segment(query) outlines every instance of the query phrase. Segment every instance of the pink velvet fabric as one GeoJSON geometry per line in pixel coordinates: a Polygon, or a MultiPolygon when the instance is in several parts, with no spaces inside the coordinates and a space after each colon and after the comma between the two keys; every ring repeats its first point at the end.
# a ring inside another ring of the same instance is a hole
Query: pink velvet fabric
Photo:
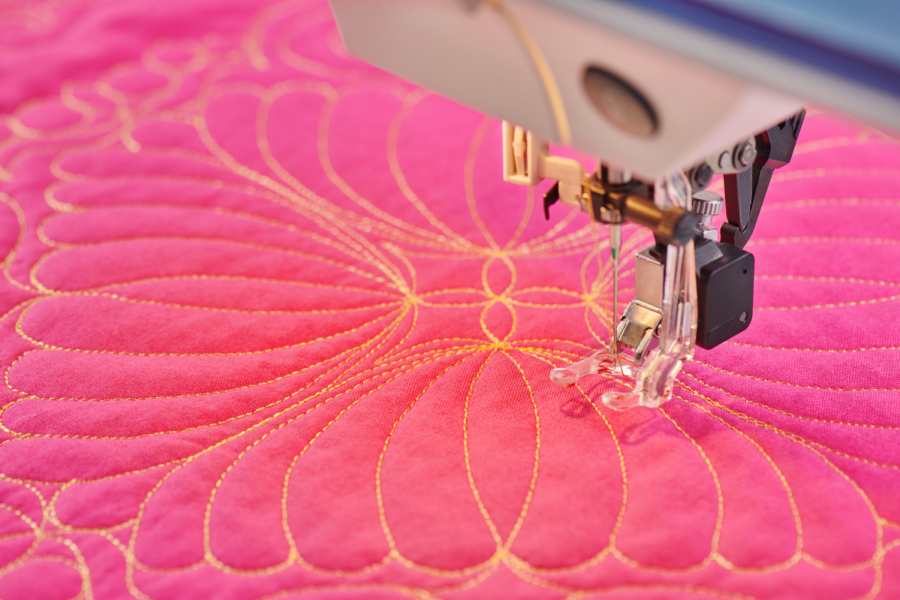
{"type": "MultiPolygon", "coordinates": [[[[106,599],[443,598],[886,599],[900,597],[900,370],[900,180],[898,139],[860,123],[811,109],[792,164],[776,174],[750,249],[757,259],[755,322],[746,333],[687,364],[672,401],[659,410],[610,411],[597,402],[601,393],[625,383],[597,377],[578,388],[560,389],[548,381],[548,368],[584,356],[608,340],[609,262],[594,255],[597,239],[585,216],[556,207],[547,223],[533,195],[500,179],[499,123],[347,57],[324,2],[128,1],[0,4],[0,250],[5,259],[0,296],[0,599],[106,599]]],[[[626,227],[626,249],[632,254],[647,243],[647,235],[626,227]]],[[[620,301],[628,302],[631,261],[627,261],[620,301]]]]}

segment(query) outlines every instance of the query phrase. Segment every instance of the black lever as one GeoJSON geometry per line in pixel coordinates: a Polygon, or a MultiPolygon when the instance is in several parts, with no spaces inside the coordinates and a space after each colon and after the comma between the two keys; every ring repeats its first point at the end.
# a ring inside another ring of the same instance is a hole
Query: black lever
{"type": "Polygon", "coordinates": [[[806,113],[805,108],[792,117],[758,134],[755,139],[756,143],[757,155],[751,168],[741,173],[724,175],[725,193],[725,202],[727,221],[721,227],[721,240],[742,249],[747,243],[753,232],[774,170],[788,164],[792,157],[806,113]]]}

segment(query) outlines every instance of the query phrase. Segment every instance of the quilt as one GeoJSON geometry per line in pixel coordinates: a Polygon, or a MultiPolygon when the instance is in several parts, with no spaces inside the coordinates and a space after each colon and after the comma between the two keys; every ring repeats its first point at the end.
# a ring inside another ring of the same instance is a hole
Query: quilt
{"type": "MultiPolygon", "coordinates": [[[[610,411],[597,400],[608,389],[628,389],[624,379],[594,377],[566,390],[549,382],[549,369],[585,356],[609,341],[612,284],[606,231],[578,212],[556,206],[545,221],[537,191],[502,182],[499,123],[347,56],[325,1],[266,3],[231,0],[13,0],[0,4],[0,594],[4,600],[391,598],[443,599],[886,599],[900,596],[900,139],[865,123],[811,107],[793,161],[776,173],[751,244],[757,268],[754,322],[748,331],[685,365],[672,401],[657,410],[610,411]]],[[[650,241],[640,230],[626,226],[620,311],[633,288],[633,255],[650,241]]]]}

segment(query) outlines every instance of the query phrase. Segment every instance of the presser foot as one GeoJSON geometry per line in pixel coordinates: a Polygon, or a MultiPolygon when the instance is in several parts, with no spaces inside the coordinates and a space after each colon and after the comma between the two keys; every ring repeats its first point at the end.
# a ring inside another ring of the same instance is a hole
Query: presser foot
{"type": "MultiPolygon", "coordinates": [[[[616,411],[639,406],[656,408],[671,398],[676,379],[685,361],[693,357],[697,336],[698,314],[697,280],[694,240],[651,247],[637,255],[635,269],[635,300],[630,303],[613,333],[612,352],[599,351],[580,361],[551,371],[551,380],[562,386],[572,385],[581,377],[591,374],[621,374],[634,376],[634,389],[627,392],[606,391],[601,395],[602,403],[616,411]],[[618,352],[622,346],[634,349],[634,357],[629,357],[618,352]],[[660,343],[651,349],[651,345],[657,338],[660,343]]],[[[685,175],[679,172],[657,182],[654,192],[655,207],[691,210],[690,186],[685,175]]]]}
{"type": "Polygon", "coordinates": [[[636,366],[631,356],[624,354],[614,355],[603,349],[580,361],[562,367],[551,369],[550,380],[563,387],[572,387],[583,377],[589,375],[625,376],[634,378],[635,386],[633,390],[624,392],[607,391],[600,396],[604,405],[616,411],[620,411],[639,406],[650,408],[656,408],[671,398],[675,380],[685,362],[681,357],[659,352],[658,347],[650,351],[644,366],[636,366]]]}
{"type": "MultiPolygon", "coordinates": [[[[639,406],[657,408],[671,396],[671,387],[681,365],[672,365],[654,371],[648,381],[640,376],[643,371],[634,365],[632,357],[624,354],[615,355],[603,350],[599,350],[587,358],[563,367],[552,369],[550,375],[551,381],[563,387],[572,387],[584,376],[603,374],[609,376],[621,375],[635,378],[635,389],[627,392],[606,391],[601,396],[602,403],[616,412],[639,406]],[[651,389],[656,389],[663,393],[646,393],[651,389]]],[[[650,363],[656,359],[657,351],[652,350],[648,359],[650,363]]]]}
{"type": "Polygon", "coordinates": [[[632,377],[636,371],[630,356],[622,354],[614,355],[603,349],[584,359],[566,366],[552,369],[550,373],[550,380],[563,387],[570,387],[576,384],[579,379],[587,375],[596,375],[600,374],[611,375],[623,375],[627,377],[632,377]]]}
{"type": "Polygon", "coordinates": [[[675,381],[684,363],[683,357],[661,352],[656,348],[650,352],[645,364],[636,375],[634,389],[629,392],[619,392],[609,391],[604,393],[601,398],[603,403],[614,410],[620,411],[639,406],[650,408],[657,408],[671,399],[675,381]]]}

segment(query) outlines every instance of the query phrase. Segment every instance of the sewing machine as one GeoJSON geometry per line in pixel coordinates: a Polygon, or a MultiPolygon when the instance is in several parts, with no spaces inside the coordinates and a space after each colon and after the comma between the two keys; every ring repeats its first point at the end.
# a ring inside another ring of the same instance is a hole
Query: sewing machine
{"type": "Polygon", "coordinates": [[[774,170],[790,162],[805,116],[804,104],[810,101],[893,127],[900,126],[900,5],[864,0],[849,4],[832,0],[635,0],[629,3],[606,0],[330,0],[347,50],[356,56],[488,114],[503,119],[504,180],[532,187],[544,179],[556,180],[544,197],[545,212],[558,202],[584,210],[594,221],[608,225],[611,258],[617,286],[622,223],[631,222],[651,229],[656,243],[635,255],[635,299],[625,308],[608,348],[550,373],[552,380],[567,387],[586,374],[621,373],[635,376],[634,392],[604,392],[602,401],[616,410],[640,405],[654,407],[670,399],[675,378],[696,347],[711,349],[750,327],[753,311],[754,257],[743,249],[752,234],[774,170]],[[587,174],[579,161],[549,154],[548,142],[570,146],[600,158],[596,171],[587,174]],[[715,174],[724,175],[724,198],[705,189],[715,174]],[[719,232],[708,223],[724,209],[726,220],[719,232]]]}

